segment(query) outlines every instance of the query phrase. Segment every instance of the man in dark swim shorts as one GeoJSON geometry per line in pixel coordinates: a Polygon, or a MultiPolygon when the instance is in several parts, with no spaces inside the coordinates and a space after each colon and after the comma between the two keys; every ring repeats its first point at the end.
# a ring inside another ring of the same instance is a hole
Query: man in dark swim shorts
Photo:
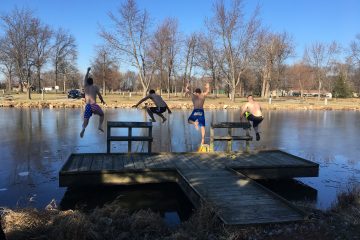
{"type": "Polygon", "coordinates": [[[148,99],[150,99],[155,103],[156,107],[149,107],[151,108],[145,107],[151,119],[149,121],[156,122],[154,115],[155,114],[161,117],[163,121],[162,120],[163,124],[167,119],[163,116],[162,112],[163,114],[167,109],[169,114],[171,114],[172,113],[165,101],[163,100],[161,96],[157,95],[155,92],[155,90],[151,89],[148,95],[142,99],[135,105],[132,107],[139,107],[137,106],[148,99]]]}
{"type": "MultiPolygon", "coordinates": [[[[196,129],[198,130],[200,125],[202,139],[201,141],[201,145],[205,144],[204,143],[205,135],[205,117],[203,107],[205,101],[205,97],[207,96],[210,91],[210,88],[208,83],[205,85],[206,91],[202,93],[200,88],[196,88],[194,93],[191,94],[192,100],[194,106],[194,110],[193,111],[188,119],[189,124],[194,124],[196,129]]],[[[186,89],[186,93],[190,92],[189,88],[189,84],[187,84],[186,89]]]]}
{"type": "Polygon", "coordinates": [[[248,99],[248,101],[241,109],[240,120],[244,117],[249,121],[251,121],[256,134],[256,140],[258,141],[260,140],[260,136],[258,126],[263,120],[262,112],[260,104],[254,100],[252,95],[249,95],[247,99],[248,99]]]}

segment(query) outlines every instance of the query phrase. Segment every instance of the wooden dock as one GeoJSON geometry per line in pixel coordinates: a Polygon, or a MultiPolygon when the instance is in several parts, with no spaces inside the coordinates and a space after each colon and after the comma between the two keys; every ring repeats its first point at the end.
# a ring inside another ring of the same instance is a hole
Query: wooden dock
{"type": "Polygon", "coordinates": [[[299,177],[317,177],[320,165],[278,150],[272,151],[261,151],[250,153],[227,153],[223,152],[203,153],[97,153],[71,154],[59,173],[59,183],[61,187],[66,187],[113,184],[123,185],[170,182],[177,182],[196,208],[203,202],[213,205],[218,211],[219,218],[227,225],[268,223],[304,220],[305,214],[279,196],[257,183],[252,179],[275,179],[299,177]]]}

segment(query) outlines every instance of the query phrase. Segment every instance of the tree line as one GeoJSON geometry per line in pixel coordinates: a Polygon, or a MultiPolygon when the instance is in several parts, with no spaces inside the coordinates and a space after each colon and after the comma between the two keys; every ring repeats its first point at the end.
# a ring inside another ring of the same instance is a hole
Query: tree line
{"type": "MultiPolygon", "coordinates": [[[[92,62],[94,81],[102,88],[103,94],[115,91],[142,91],[145,95],[149,88],[156,89],[170,98],[172,93],[184,94],[187,82],[194,87],[201,87],[205,82],[209,82],[214,95],[225,93],[233,100],[239,96],[244,96],[249,93],[263,97],[268,97],[273,93],[291,90],[296,91],[302,96],[306,90],[317,90],[319,99],[323,91],[331,92],[338,97],[350,97],[353,92],[360,93],[360,35],[357,35],[349,46],[341,46],[337,43],[314,42],[307,46],[300,60],[291,64],[287,63],[295,57],[294,40],[288,32],[274,32],[262,25],[260,8],[256,7],[250,15],[244,10],[243,1],[235,0],[228,6],[221,0],[214,0],[212,14],[204,22],[205,31],[186,34],[180,33],[178,19],[168,17],[156,26],[152,26],[151,17],[147,11],[139,8],[135,0],[125,0],[117,10],[108,14],[112,26],[100,26],[100,34],[104,44],[95,47],[95,56],[92,62]],[[120,65],[130,69],[126,72],[120,72],[120,65]]],[[[27,90],[30,99],[32,89],[40,90],[45,86],[59,86],[56,90],[65,92],[67,88],[80,88],[82,76],[76,64],[78,52],[76,40],[70,32],[63,29],[53,29],[34,15],[31,10],[15,8],[11,13],[0,15],[0,69],[5,77],[7,91],[17,84],[19,91],[27,90]]]]}

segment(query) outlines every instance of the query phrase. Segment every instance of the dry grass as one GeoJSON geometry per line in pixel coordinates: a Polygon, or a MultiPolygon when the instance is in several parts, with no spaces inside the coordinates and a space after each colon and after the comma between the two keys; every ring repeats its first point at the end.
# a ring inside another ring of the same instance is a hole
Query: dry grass
{"type": "Polygon", "coordinates": [[[3,211],[3,226],[8,240],[32,239],[51,240],[66,240],[70,239],[93,240],[106,239],[110,240],[141,239],[153,240],[157,239],[172,240],[229,240],[252,239],[278,240],[327,239],[360,239],[360,186],[353,186],[343,193],[339,194],[337,203],[327,212],[311,209],[303,209],[311,212],[309,219],[303,222],[282,224],[273,224],[254,226],[233,227],[225,226],[216,216],[217,209],[208,205],[204,205],[194,212],[190,219],[174,229],[169,229],[159,215],[149,210],[141,210],[131,214],[125,209],[120,208],[116,201],[94,210],[89,213],[83,213],[79,211],[38,210],[32,209],[11,210],[7,209],[3,211]]]}
{"type": "MultiPolygon", "coordinates": [[[[342,99],[329,99],[326,106],[323,98],[319,101],[315,98],[302,99],[298,97],[286,97],[282,98],[273,98],[270,105],[268,99],[257,99],[262,105],[263,109],[272,110],[280,109],[307,110],[360,110],[360,98],[342,99]]],[[[45,108],[74,108],[83,107],[83,103],[82,100],[74,99],[67,99],[66,94],[45,94],[44,102],[41,99],[41,94],[32,94],[32,100],[28,100],[26,94],[12,94],[12,100],[7,100],[3,97],[0,96],[0,106],[4,107],[45,108]]],[[[107,104],[106,108],[129,108],[141,99],[142,95],[139,93],[133,93],[130,98],[128,93],[124,95],[120,94],[109,94],[103,97],[107,104]]],[[[204,108],[209,109],[239,109],[242,104],[247,101],[245,98],[237,98],[234,103],[224,95],[217,97],[216,98],[210,95],[205,102],[204,108]]],[[[172,109],[192,109],[192,103],[190,98],[184,98],[180,96],[176,96],[172,95],[170,99],[167,99],[167,95],[162,96],[172,109]]]]}

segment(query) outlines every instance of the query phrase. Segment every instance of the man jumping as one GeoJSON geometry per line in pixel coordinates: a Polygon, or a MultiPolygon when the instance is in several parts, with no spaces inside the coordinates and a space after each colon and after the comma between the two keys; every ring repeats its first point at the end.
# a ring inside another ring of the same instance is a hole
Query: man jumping
{"type": "Polygon", "coordinates": [[[154,115],[155,114],[161,117],[163,124],[167,119],[163,116],[162,112],[163,113],[167,110],[169,115],[170,114],[172,113],[165,101],[163,100],[161,96],[156,94],[155,91],[156,90],[151,89],[148,95],[140,100],[136,105],[133,105],[135,108],[143,102],[147,100],[148,99],[150,99],[155,103],[156,107],[149,107],[151,108],[145,107],[151,119],[149,121],[156,122],[154,115]]]}
{"type": "Polygon", "coordinates": [[[81,139],[84,135],[85,130],[89,122],[89,120],[93,113],[100,116],[98,128],[102,133],[103,131],[102,124],[104,120],[104,114],[101,108],[96,102],[96,96],[98,95],[101,102],[101,103],[105,104],[99,89],[96,85],[93,84],[93,80],[89,75],[91,68],[89,67],[86,74],[84,81],[84,85],[85,101],[86,105],[85,107],[84,118],[82,128],[82,132],[81,130],[80,135],[81,139]]]}
{"type": "Polygon", "coordinates": [[[248,101],[241,109],[240,119],[241,121],[244,117],[249,121],[251,121],[256,134],[256,140],[258,141],[260,140],[260,136],[258,126],[263,120],[262,112],[260,104],[254,100],[252,95],[248,95],[247,99],[248,101]]]}
{"type": "MultiPolygon", "coordinates": [[[[191,95],[194,109],[188,119],[188,123],[196,125],[195,126],[196,130],[198,130],[200,125],[201,130],[201,134],[202,138],[201,142],[202,146],[204,144],[205,134],[205,117],[203,107],[205,101],[205,97],[207,96],[210,91],[210,87],[208,83],[205,86],[206,91],[202,93],[201,89],[200,88],[196,88],[194,92],[191,95]]],[[[187,84],[186,87],[186,93],[190,92],[189,88],[189,84],[187,84]]]]}

